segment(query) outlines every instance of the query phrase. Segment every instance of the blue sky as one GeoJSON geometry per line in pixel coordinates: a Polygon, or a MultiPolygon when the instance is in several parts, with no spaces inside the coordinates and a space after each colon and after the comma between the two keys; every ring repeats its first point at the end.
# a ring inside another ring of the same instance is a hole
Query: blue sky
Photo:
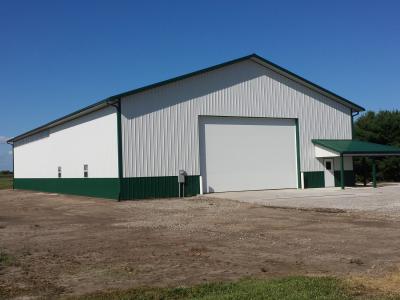
{"type": "Polygon", "coordinates": [[[400,1],[172,1],[39,1],[0,0],[0,170],[11,168],[10,146],[4,144],[4,139],[14,136],[111,95],[252,53],[256,53],[371,110],[399,109],[400,63],[400,1]]]}

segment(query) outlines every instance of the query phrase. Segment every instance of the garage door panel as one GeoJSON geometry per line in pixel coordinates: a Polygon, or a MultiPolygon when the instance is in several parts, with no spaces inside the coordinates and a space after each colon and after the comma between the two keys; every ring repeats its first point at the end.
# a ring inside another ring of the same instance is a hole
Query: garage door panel
{"type": "Polygon", "coordinates": [[[203,192],[215,192],[264,189],[297,188],[296,149],[295,138],[296,134],[294,120],[284,119],[250,118],[222,117],[200,117],[200,151],[201,173],[203,177],[203,192]]]}

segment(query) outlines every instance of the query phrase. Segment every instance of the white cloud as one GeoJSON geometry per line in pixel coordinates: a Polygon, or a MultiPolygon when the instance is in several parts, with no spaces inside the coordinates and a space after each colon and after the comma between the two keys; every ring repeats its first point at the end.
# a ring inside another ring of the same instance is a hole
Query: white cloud
{"type": "Polygon", "coordinates": [[[0,144],[5,144],[6,142],[9,138],[5,136],[0,136],[0,144]]]}

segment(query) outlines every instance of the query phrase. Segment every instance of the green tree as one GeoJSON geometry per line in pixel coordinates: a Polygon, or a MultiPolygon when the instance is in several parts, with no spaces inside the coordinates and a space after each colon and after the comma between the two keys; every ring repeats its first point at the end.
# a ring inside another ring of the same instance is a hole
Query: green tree
{"type": "MultiPolygon", "coordinates": [[[[354,127],[355,139],[376,143],[396,146],[400,147],[400,110],[394,110],[392,111],[381,111],[377,113],[370,111],[366,112],[356,120],[354,127]]],[[[382,157],[377,159],[377,176],[378,180],[389,181],[400,181],[400,157],[382,157]]],[[[370,180],[371,160],[369,159],[356,158],[354,161],[354,168],[357,178],[363,180],[368,181],[370,180]],[[364,167],[364,160],[365,162],[366,169],[364,167]]]]}

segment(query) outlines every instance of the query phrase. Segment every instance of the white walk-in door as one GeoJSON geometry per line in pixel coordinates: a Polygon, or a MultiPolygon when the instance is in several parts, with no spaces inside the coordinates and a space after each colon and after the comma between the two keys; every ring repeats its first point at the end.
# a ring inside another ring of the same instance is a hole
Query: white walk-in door
{"type": "Polygon", "coordinates": [[[297,168],[296,131],[295,120],[291,119],[222,117],[199,117],[200,143],[200,155],[201,173],[203,180],[203,192],[208,193],[215,192],[268,189],[297,188],[297,168]]]}
{"type": "Polygon", "coordinates": [[[334,163],[333,159],[326,159],[325,158],[324,163],[325,168],[324,173],[325,187],[333,187],[335,186],[334,173],[334,163]]]}

